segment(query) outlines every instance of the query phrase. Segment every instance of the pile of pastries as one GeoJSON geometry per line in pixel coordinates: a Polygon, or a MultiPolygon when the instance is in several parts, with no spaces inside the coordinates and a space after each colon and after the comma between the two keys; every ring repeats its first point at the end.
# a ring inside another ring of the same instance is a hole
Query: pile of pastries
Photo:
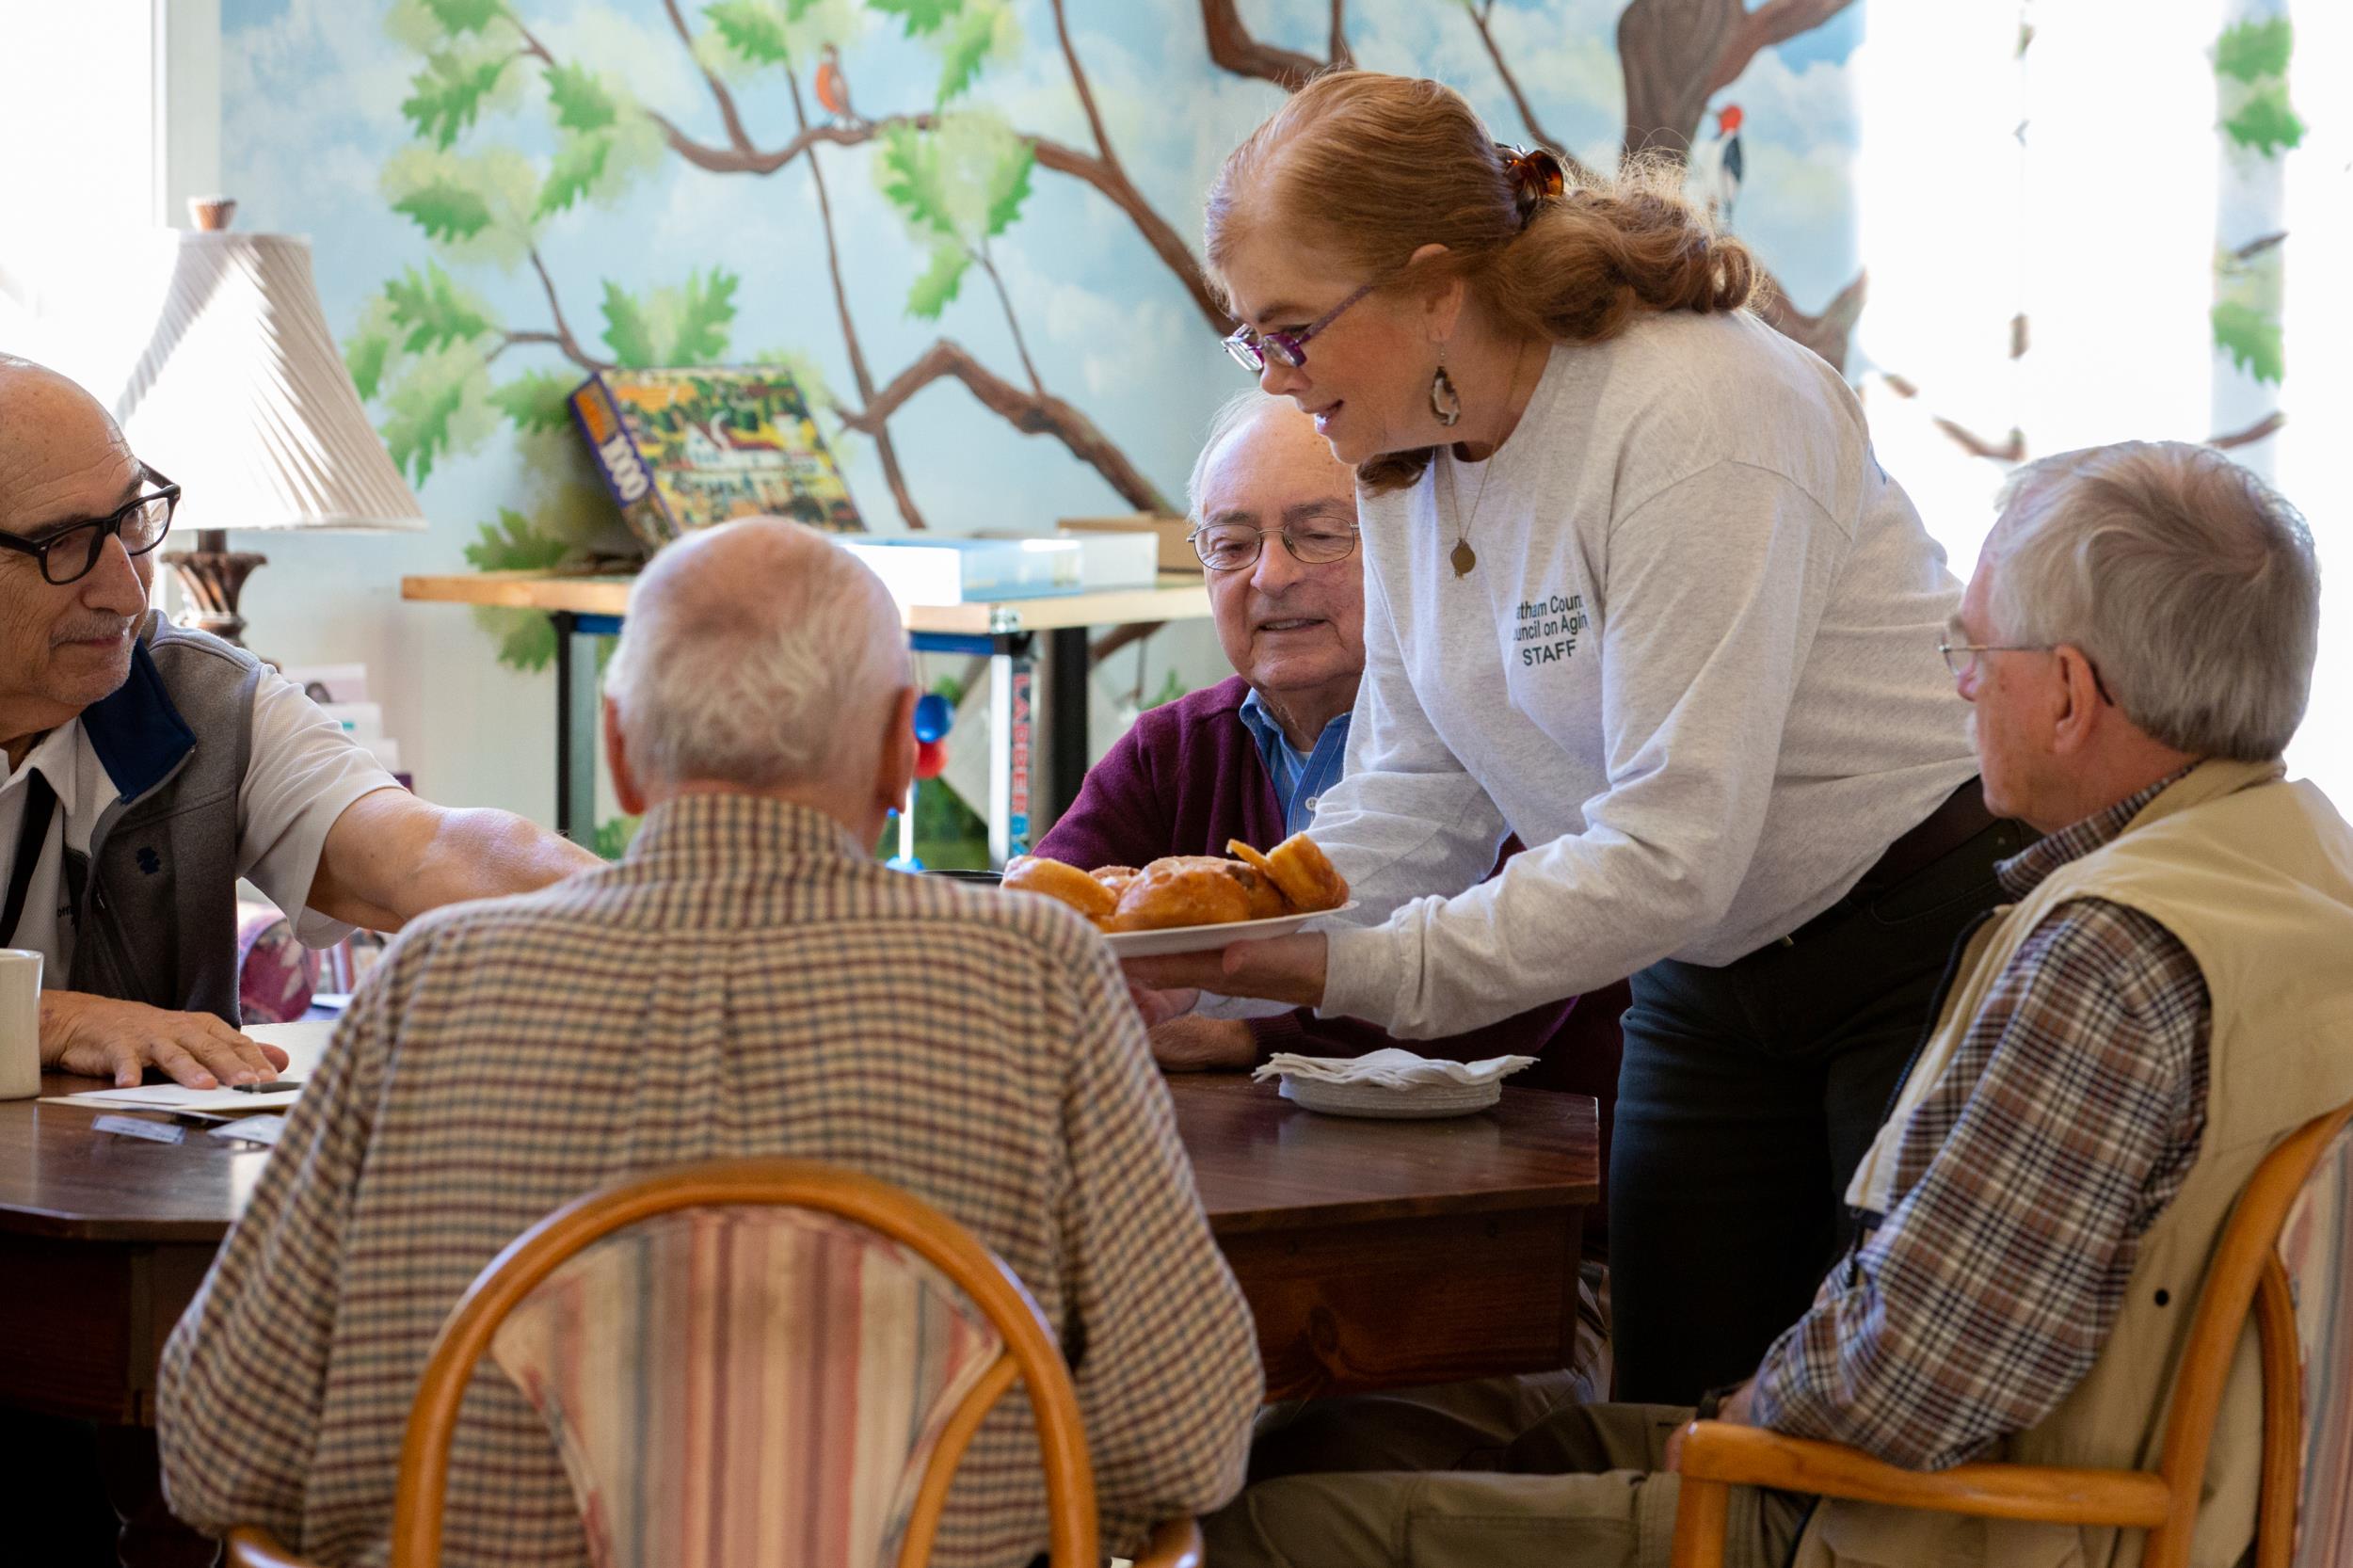
{"type": "Polygon", "coordinates": [[[1178,855],[1155,860],[1142,869],[1109,865],[1091,872],[1048,857],[1023,855],[1007,863],[1002,887],[1045,895],[1072,905],[1105,932],[1117,933],[1235,922],[1331,910],[1348,902],[1349,887],[1323,853],[1304,832],[1263,853],[1237,840],[1228,841],[1229,857],[1178,855]]]}

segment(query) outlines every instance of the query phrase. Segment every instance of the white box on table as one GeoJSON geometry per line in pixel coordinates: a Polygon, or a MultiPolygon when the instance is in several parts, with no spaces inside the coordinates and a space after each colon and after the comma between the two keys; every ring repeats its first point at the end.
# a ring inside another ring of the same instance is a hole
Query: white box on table
{"type": "Polygon", "coordinates": [[[1083,582],[1084,554],[1077,539],[1053,538],[908,537],[889,538],[841,536],[835,541],[872,568],[901,605],[929,605],[1080,591],[1083,582]]]}

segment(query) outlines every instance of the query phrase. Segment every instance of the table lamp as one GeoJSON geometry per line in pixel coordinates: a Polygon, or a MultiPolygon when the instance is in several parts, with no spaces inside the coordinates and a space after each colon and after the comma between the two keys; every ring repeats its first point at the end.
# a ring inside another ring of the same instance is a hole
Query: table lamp
{"type": "Polygon", "coordinates": [[[167,553],[189,602],[183,622],[236,643],[246,624],[237,608],[242,585],[265,556],[229,550],[226,530],[424,531],[428,525],[420,504],[370,424],[324,315],[312,280],[309,244],[299,236],[227,232],[233,200],[192,201],[198,231],[163,230],[155,235],[152,277],[162,281],[147,341],[115,402],[114,412],[137,456],[184,488],[177,523],[198,529],[196,549],[167,553]]]}

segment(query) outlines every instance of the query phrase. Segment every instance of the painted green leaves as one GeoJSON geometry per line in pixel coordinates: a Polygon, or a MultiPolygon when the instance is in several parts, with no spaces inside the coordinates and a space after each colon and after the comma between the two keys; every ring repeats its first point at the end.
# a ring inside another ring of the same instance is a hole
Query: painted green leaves
{"type": "Polygon", "coordinates": [[[2222,129],[2234,145],[2261,156],[2273,157],[2300,144],[2306,128],[2289,98],[2288,72],[2293,47],[2293,25],[2286,16],[2237,23],[2219,35],[2214,55],[2220,102],[2222,129]]]}
{"type": "Polygon", "coordinates": [[[487,356],[501,331],[488,305],[456,283],[438,264],[428,263],[423,270],[408,267],[369,302],[357,330],[344,345],[346,362],[362,400],[381,403],[385,413],[379,428],[394,462],[422,487],[439,458],[475,443],[496,426],[500,414],[492,404],[487,356]]]}
{"type": "MultiPolygon", "coordinates": [[[[513,509],[501,507],[497,523],[481,524],[477,539],[464,547],[465,560],[478,570],[549,570],[561,564],[569,551],[567,544],[513,509]]],[[[549,616],[532,612],[496,611],[476,619],[500,641],[498,658],[515,668],[541,669],[554,658],[556,632],[549,616]]]]}
{"type": "Polygon", "coordinates": [[[608,279],[603,285],[602,312],[607,325],[602,339],[624,367],[680,366],[722,362],[728,355],[730,328],[736,312],[733,298],[741,280],[714,265],[703,274],[690,273],[682,286],[654,290],[642,300],[608,279]]]}
{"type": "Polygon", "coordinates": [[[784,67],[811,63],[824,44],[847,45],[859,31],[862,20],[859,8],[848,0],[716,0],[701,9],[728,62],[749,68],[784,67]]]}
{"type": "Polygon", "coordinates": [[[966,112],[941,116],[935,130],[923,132],[903,123],[885,128],[874,166],[878,186],[900,215],[912,237],[929,250],[928,264],[912,287],[905,306],[910,316],[936,320],[958,294],[966,270],[982,256],[989,240],[1004,233],[1018,218],[1030,193],[1035,149],[995,114],[966,112]]]}
{"type": "Polygon", "coordinates": [[[2238,299],[2225,299],[2213,306],[2211,315],[2216,347],[2229,354],[2236,368],[2260,381],[2276,385],[2282,381],[2284,371],[2283,333],[2279,316],[2257,304],[2238,299]]]}
{"type": "Polygon", "coordinates": [[[969,90],[989,60],[1012,57],[1019,49],[1019,34],[1012,8],[1002,0],[868,0],[868,9],[898,17],[904,36],[929,43],[940,55],[941,68],[936,102],[942,106],[969,90]]]}
{"type": "Polygon", "coordinates": [[[447,149],[475,121],[486,101],[498,86],[512,57],[511,53],[473,54],[452,50],[434,53],[412,82],[411,95],[401,104],[401,110],[418,134],[447,149]]]}
{"type": "MultiPolygon", "coordinates": [[[[2300,145],[2305,128],[2289,97],[2289,71],[2294,42],[2293,24],[2286,16],[2237,20],[2218,36],[2214,51],[2220,128],[2241,174],[2300,145]]],[[[2282,238],[2275,232],[2223,249],[2217,258],[2216,301],[2210,312],[2215,344],[2238,372],[2266,385],[2278,386],[2284,376],[2282,238]]]]}

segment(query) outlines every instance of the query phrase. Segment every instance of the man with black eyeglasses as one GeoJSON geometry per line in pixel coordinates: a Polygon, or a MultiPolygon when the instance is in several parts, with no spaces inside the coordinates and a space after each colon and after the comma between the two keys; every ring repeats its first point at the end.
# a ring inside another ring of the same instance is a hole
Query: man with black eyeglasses
{"type": "Polygon", "coordinates": [[[198,1088],[273,1078],[284,1058],[238,1032],[234,883],[247,876],[287,913],[304,942],[326,946],[359,926],[390,931],[440,904],[536,888],[597,862],[586,852],[506,812],[443,810],[405,791],[300,692],[240,648],[168,623],[148,608],[154,562],[179,498],[179,487],[137,460],[105,409],[72,381],[30,362],[0,356],[0,738],[7,762],[0,783],[0,945],[43,952],[42,1063],[133,1084],[152,1066],[198,1088]]]}

